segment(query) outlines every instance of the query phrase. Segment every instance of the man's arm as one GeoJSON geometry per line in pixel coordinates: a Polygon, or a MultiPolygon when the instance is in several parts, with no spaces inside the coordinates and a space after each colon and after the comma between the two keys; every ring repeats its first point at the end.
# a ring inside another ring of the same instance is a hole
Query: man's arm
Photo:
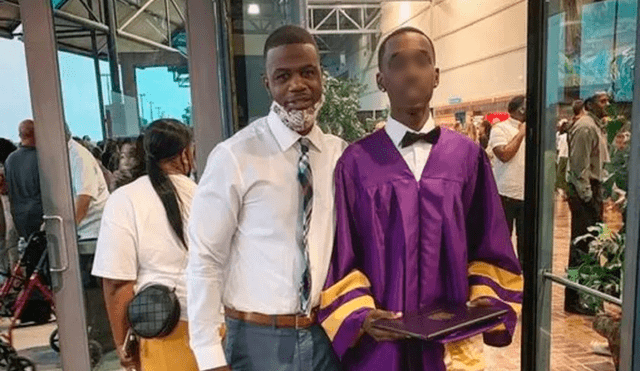
{"type": "Polygon", "coordinates": [[[519,132],[505,145],[499,145],[494,147],[493,150],[494,153],[499,160],[503,162],[509,162],[517,153],[526,135],[526,123],[521,123],[519,127],[519,132]]]}
{"type": "Polygon", "coordinates": [[[231,246],[231,240],[237,229],[237,218],[242,205],[242,182],[240,170],[237,161],[231,152],[222,143],[214,149],[208,159],[207,165],[193,200],[189,224],[189,262],[187,270],[187,307],[189,323],[190,344],[200,369],[207,370],[228,370],[227,364],[221,342],[219,329],[223,322],[221,297],[224,290],[223,275],[228,262],[231,246]]]}
{"type": "Polygon", "coordinates": [[[75,200],[75,219],[76,225],[79,225],[84,218],[86,217],[92,197],[88,195],[82,195],[77,196],[75,200]]]}
{"type": "Polygon", "coordinates": [[[585,202],[591,201],[593,194],[590,182],[590,168],[591,152],[594,147],[594,140],[598,141],[600,139],[593,137],[587,128],[579,128],[571,138],[569,158],[569,181],[575,187],[579,197],[585,202]]]}

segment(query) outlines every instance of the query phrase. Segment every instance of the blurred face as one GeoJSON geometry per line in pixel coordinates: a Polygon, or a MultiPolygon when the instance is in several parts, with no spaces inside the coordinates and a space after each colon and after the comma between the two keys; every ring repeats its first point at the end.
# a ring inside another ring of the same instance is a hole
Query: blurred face
{"type": "Polygon", "coordinates": [[[616,135],[614,143],[615,147],[619,150],[623,150],[627,147],[629,139],[630,136],[628,132],[620,132],[616,135]]]}
{"type": "Polygon", "coordinates": [[[515,112],[511,112],[510,115],[513,118],[519,121],[524,122],[526,121],[526,100],[515,112]]]}
{"type": "Polygon", "coordinates": [[[130,169],[134,167],[136,162],[135,155],[135,144],[131,143],[126,143],[122,145],[120,152],[119,169],[130,169]]]}
{"type": "Polygon", "coordinates": [[[322,77],[317,50],[313,44],[289,44],[274,48],[268,51],[266,59],[266,74],[264,82],[273,99],[287,111],[296,110],[307,110],[320,101],[322,94],[322,77]]]}
{"type": "Polygon", "coordinates": [[[606,94],[600,94],[595,100],[591,107],[591,111],[595,116],[599,118],[603,118],[607,116],[607,112],[606,111],[610,104],[608,95],[606,94]]]}
{"type": "Polygon", "coordinates": [[[387,41],[377,80],[379,87],[388,94],[392,108],[407,110],[420,109],[428,106],[435,88],[439,82],[439,69],[435,67],[435,58],[429,40],[424,36],[415,32],[407,32],[395,36],[387,41]]]}

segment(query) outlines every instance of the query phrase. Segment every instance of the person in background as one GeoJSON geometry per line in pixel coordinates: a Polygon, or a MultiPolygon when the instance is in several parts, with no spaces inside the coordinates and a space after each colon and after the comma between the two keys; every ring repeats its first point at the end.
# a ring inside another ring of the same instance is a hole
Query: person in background
{"type": "Polygon", "coordinates": [[[566,198],[566,192],[567,188],[566,175],[568,160],[568,155],[569,151],[568,146],[566,128],[568,124],[569,120],[565,119],[560,119],[556,128],[557,129],[556,136],[556,149],[557,153],[556,162],[556,171],[557,175],[556,180],[556,189],[559,193],[561,197],[566,198]]]}
{"type": "MultiPolygon", "coordinates": [[[[100,226],[100,222],[103,210],[109,195],[108,187],[97,161],[88,149],[71,137],[67,127],[67,140],[71,174],[72,187],[75,209],[75,219],[79,241],[94,241],[97,239],[100,226]]],[[[86,247],[91,250],[95,250],[95,242],[92,249],[90,242],[86,247]]]]}
{"type": "MultiPolygon", "coordinates": [[[[568,269],[577,268],[581,262],[581,255],[589,253],[589,239],[575,240],[579,237],[588,234],[588,228],[602,222],[603,198],[601,185],[605,175],[604,165],[610,161],[607,143],[602,130],[603,120],[607,115],[606,111],[609,105],[609,98],[606,92],[598,92],[584,102],[586,113],[582,114],[571,124],[567,127],[569,155],[569,163],[567,173],[569,207],[571,211],[571,240],[568,269]]],[[[587,308],[580,302],[579,293],[573,289],[565,288],[565,294],[564,311],[571,313],[593,315],[594,311],[587,308]]]]}
{"type": "Polygon", "coordinates": [[[148,174],[116,190],[109,199],[104,211],[93,270],[93,274],[103,278],[104,294],[113,335],[122,365],[126,368],[147,371],[197,371],[196,361],[190,348],[188,335],[185,268],[188,260],[188,236],[186,229],[196,185],[189,177],[194,165],[190,133],[186,126],[174,119],[159,119],[150,124],[146,130],[144,138],[148,174]],[[156,283],[175,288],[181,306],[181,320],[172,333],[163,338],[141,339],[139,352],[140,358],[126,356],[121,350],[128,328],[126,317],[127,305],[140,288],[151,283],[156,283]]]}
{"type": "Polygon", "coordinates": [[[114,189],[133,182],[141,176],[146,174],[145,159],[145,152],[143,144],[143,135],[139,135],[135,140],[129,139],[123,143],[119,152],[120,154],[118,170],[114,172],[114,189]]]}
{"type": "Polygon", "coordinates": [[[479,143],[478,136],[478,131],[476,125],[471,121],[466,124],[466,127],[464,131],[464,134],[469,138],[476,143],[479,143]]]}
{"type": "Polygon", "coordinates": [[[9,140],[5,138],[0,138],[0,165],[4,166],[6,160],[11,153],[18,149],[14,143],[9,140]]]}
{"type": "Polygon", "coordinates": [[[21,122],[19,126],[20,145],[19,149],[9,155],[5,162],[6,178],[9,190],[9,197],[12,217],[19,236],[27,240],[31,234],[39,230],[43,222],[43,211],[39,175],[38,161],[36,149],[35,125],[32,120],[28,119],[21,122]]]}
{"type": "Polygon", "coordinates": [[[479,143],[483,149],[487,150],[490,137],[491,129],[491,123],[487,120],[483,120],[480,124],[478,130],[479,143]]]}
{"type": "Polygon", "coordinates": [[[563,131],[567,131],[568,126],[573,124],[586,114],[585,106],[585,102],[583,100],[577,99],[579,100],[575,100],[572,104],[572,108],[574,115],[571,120],[567,124],[563,130],[563,131]]]}
{"type": "Polygon", "coordinates": [[[501,197],[510,233],[513,234],[514,222],[517,238],[517,251],[521,264],[524,265],[524,193],[525,171],[525,161],[526,111],[525,97],[521,95],[513,98],[508,104],[508,110],[510,117],[505,121],[495,124],[491,130],[489,145],[495,155],[493,166],[499,193],[501,197]]]}
{"type": "MultiPolygon", "coordinates": [[[[91,142],[85,139],[78,143],[80,143],[93,155],[97,162],[104,177],[110,193],[113,191],[113,186],[114,182],[113,175],[102,163],[102,155],[103,153],[99,146],[95,145],[91,142]]],[[[88,136],[83,137],[88,139],[88,136]]]]}
{"type": "Polygon", "coordinates": [[[18,235],[13,222],[8,195],[8,184],[6,180],[6,171],[4,165],[8,156],[18,148],[10,141],[4,138],[0,138],[0,255],[0,270],[5,271],[9,271],[17,259],[17,255],[18,235]]]}
{"type": "Polygon", "coordinates": [[[335,223],[332,179],[335,164],[346,145],[341,139],[322,132],[315,121],[323,103],[322,73],[318,48],[315,39],[308,31],[296,26],[284,26],[275,30],[266,40],[264,50],[266,72],[264,82],[273,100],[269,114],[217,145],[210,155],[195,195],[189,227],[190,251],[188,274],[188,303],[191,343],[201,370],[230,370],[325,371],[339,370],[339,365],[326,334],[315,319],[332,251],[335,223]],[[219,332],[223,320],[220,311],[224,305],[227,332],[225,350],[219,332]]]}
{"type": "Polygon", "coordinates": [[[109,196],[108,185],[97,161],[88,149],[72,138],[68,126],[65,125],[71,174],[72,196],[74,200],[76,229],[80,271],[84,292],[87,317],[87,324],[92,330],[92,338],[100,343],[106,351],[113,349],[112,338],[108,324],[104,320],[107,316],[99,281],[91,276],[91,272],[103,210],[109,196]]]}
{"type": "Polygon", "coordinates": [[[105,167],[112,173],[118,170],[119,162],[119,151],[117,142],[113,139],[109,139],[104,142],[103,147],[103,153],[101,157],[101,161],[104,167],[105,167]]]}

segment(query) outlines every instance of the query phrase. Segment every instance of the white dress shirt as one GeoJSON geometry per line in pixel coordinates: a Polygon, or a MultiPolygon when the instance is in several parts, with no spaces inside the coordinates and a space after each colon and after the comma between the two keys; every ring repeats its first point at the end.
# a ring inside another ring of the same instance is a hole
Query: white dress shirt
{"type": "MultiPolygon", "coordinates": [[[[494,173],[498,189],[500,195],[517,200],[524,200],[525,157],[526,156],[525,141],[523,140],[515,156],[507,162],[503,162],[496,157],[493,162],[494,168],[494,173]]],[[[521,122],[512,118],[510,118],[505,121],[497,123],[492,127],[488,147],[493,150],[496,147],[506,145],[518,134],[521,122]]]]}
{"type": "Polygon", "coordinates": [[[400,144],[406,132],[421,133],[427,133],[435,128],[435,123],[432,114],[419,132],[411,129],[389,116],[384,129],[404,159],[418,182],[422,176],[422,173],[428,159],[432,146],[433,145],[424,141],[419,141],[403,149],[400,144]]]}
{"type": "MultiPolygon", "coordinates": [[[[222,322],[221,305],[244,311],[273,315],[299,313],[299,288],[302,278],[304,260],[297,238],[299,231],[299,184],[297,178],[297,165],[300,155],[299,134],[287,128],[275,113],[271,112],[269,116],[259,119],[227,140],[217,145],[209,156],[205,170],[194,197],[189,227],[190,255],[188,270],[188,308],[191,345],[200,369],[216,368],[226,364],[218,329],[222,322]]],[[[334,167],[347,144],[340,139],[324,133],[315,125],[307,137],[311,143],[309,154],[313,177],[313,207],[308,238],[312,281],[311,306],[318,305],[321,290],[325,282],[333,246],[335,223],[334,196],[334,167]]]]}

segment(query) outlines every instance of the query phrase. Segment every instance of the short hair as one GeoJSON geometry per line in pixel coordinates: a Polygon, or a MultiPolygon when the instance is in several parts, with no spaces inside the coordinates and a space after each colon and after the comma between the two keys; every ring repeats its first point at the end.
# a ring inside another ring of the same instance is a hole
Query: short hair
{"type": "Polygon", "coordinates": [[[507,109],[509,113],[511,113],[515,112],[521,107],[522,107],[525,101],[525,96],[523,95],[518,95],[513,98],[509,101],[507,109]]]}
{"type": "Polygon", "coordinates": [[[433,42],[430,38],[426,33],[419,29],[414,27],[407,26],[399,28],[392,32],[383,39],[379,47],[378,52],[378,67],[382,66],[382,62],[384,55],[386,51],[386,45],[390,39],[394,37],[402,34],[411,33],[417,33],[425,37],[429,42],[432,54],[434,59],[433,61],[434,65],[436,61],[436,57],[435,48],[433,42]]]}
{"type": "Polygon", "coordinates": [[[266,60],[269,50],[285,45],[296,44],[312,44],[315,48],[319,56],[319,49],[315,39],[306,29],[293,25],[287,25],[280,27],[271,33],[268,37],[265,43],[263,53],[266,62],[266,60]]]}
{"type": "Polygon", "coordinates": [[[21,139],[28,138],[33,138],[35,134],[34,122],[30,119],[24,119],[19,125],[19,136],[21,139]]]}
{"type": "Polygon", "coordinates": [[[579,115],[581,113],[585,106],[585,102],[583,100],[577,99],[579,100],[575,100],[572,104],[572,109],[575,116],[579,115]]]}
{"type": "Polygon", "coordinates": [[[609,95],[605,92],[601,91],[595,93],[584,101],[584,106],[586,110],[591,112],[594,103],[596,102],[597,98],[603,95],[609,95]]]}

